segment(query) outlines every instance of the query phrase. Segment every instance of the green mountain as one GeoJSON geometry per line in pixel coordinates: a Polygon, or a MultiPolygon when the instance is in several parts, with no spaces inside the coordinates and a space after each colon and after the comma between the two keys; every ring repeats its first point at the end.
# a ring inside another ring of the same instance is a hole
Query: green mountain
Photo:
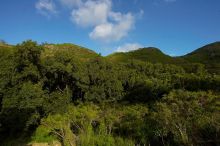
{"type": "Polygon", "coordinates": [[[141,49],[127,53],[116,53],[117,55],[102,57],[91,50],[70,44],[39,44],[29,40],[21,43],[15,46],[4,44],[0,47],[0,146],[35,146],[39,145],[86,146],[121,146],[152,145],[161,146],[165,145],[174,146],[181,145],[185,146],[194,145],[208,146],[215,145],[219,145],[220,129],[219,125],[220,121],[220,75],[208,73],[201,65],[195,64],[195,67],[193,62],[200,62],[201,56],[205,59],[204,63],[217,62],[218,56],[216,52],[216,48],[211,45],[211,49],[214,48],[212,61],[209,61],[209,56],[206,49],[201,49],[197,52],[180,57],[171,57],[162,53],[159,49],[153,48],[147,48],[141,49]],[[172,65],[175,63],[184,66],[184,69],[180,66],[172,65]],[[198,57],[188,57],[199,53],[198,57]],[[157,62],[166,63],[168,64],[157,64],[157,62]],[[186,66],[190,69],[184,70],[186,66]],[[135,59],[131,63],[130,59],[135,59]],[[155,63],[145,62],[145,61],[150,61],[155,63]]]}
{"type": "Polygon", "coordinates": [[[193,63],[200,63],[204,64],[209,71],[213,72],[220,73],[220,42],[216,42],[211,44],[210,44],[200,48],[194,51],[193,52],[181,57],[182,58],[187,61],[193,63]]]}
{"type": "Polygon", "coordinates": [[[83,61],[85,61],[98,56],[99,55],[95,52],[87,48],[82,47],[77,45],[66,43],[64,44],[48,44],[44,45],[44,53],[41,54],[45,55],[42,57],[51,56],[52,56],[57,53],[65,53],[65,52],[70,55],[78,58],[82,60],[83,61]]]}
{"type": "MultiPolygon", "coordinates": [[[[63,43],[65,44],[45,44],[43,45],[44,49],[43,53],[41,55],[42,58],[48,57],[52,57],[57,54],[67,54],[82,61],[87,61],[91,59],[92,58],[99,56],[97,53],[87,48],[86,48],[76,45],[68,43],[63,43]]],[[[14,51],[15,47],[16,46],[5,44],[0,42],[0,52],[2,52],[14,51]]],[[[3,53],[0,54],[0,55],[3,54],[3,53]]]]}
{"type": "MultiPolygon", "coordinates": [[[[220,42],[216,42],[202,47],[186,55],[177,57],[172,57],[168,55],[167,55],[157,48],[152,47],[146,48],[141,48],[137,50],[124,53],[120,52],[114,53],[110,55],[105,57],[108,60],[114,63],[125,63],[131,60],[136,60],[149,62],[153,63],[172,64],[179,65],[185,67],[191,66],[192,64],[197,63],[204,64],[208,71],[211,72],[220,74],[220,42]]],[[[82,61],[87,61],[91,59],[92,58],[99,56],[97,53],[87,48],[82,47],[77,45],[66,43],[64,44],[45,44],[44,47],[44,52],[42,56],[42,57],[53,56],[60,53],[65,53],[77,58],[81,60],[82,61]]],[[[14,48],[10,45],[0,43],[0,48],[14,48]]]]}
{"type": "Polygon", "coordinates": [[[5,43],[6,42],[0,41],[0,49],[2,48],[6,48],[11,47],[13,46],[5,43]]]}
{"type": "Polygon", "coordinates": [[[211,72],[220,73],[220,42],[216,42],[205,46],[194,51],[193,52],[183,56],[176,57],[172,57],[163,53],[163,52],[156,48],[151,47],[147,48],[142,48],[137,50],[124,53],[115,53],[108,56],[107,57],[110,61],[115,62],[126,62],[130,60],[137,60],[150,62],[154,63],[173,64],[184,66],[186,67],[191,65],[193,63],[197,63],[204,64],[207,69],[211,72]]]}
{"type": "Polygon", "coordinates": [[[142,48],[137,50],[124,53],[115,53],[108,56],[106,57],[110,60],[114,62],[126,62],[130,60],[134,60],[147,61],[154,63],[172,63],[175,59],[170,56],[165,54],[157,48],[150,47],[148,48],[142,48]]]}

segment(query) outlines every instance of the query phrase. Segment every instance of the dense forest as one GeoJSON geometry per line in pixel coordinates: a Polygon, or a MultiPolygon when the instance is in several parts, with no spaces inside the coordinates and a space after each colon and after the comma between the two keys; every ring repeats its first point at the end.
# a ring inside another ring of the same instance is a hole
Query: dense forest
{"type": "Polygon", "coordinates": [[[5,146],[17,146],[30,145],[34,143],[47,143],[52,146],[55,143],[65,146],[178,146],[220,146],[220,43],[214,43],[201,48],[187,55],[179,57],[171,57],[162,53],[161,51],[155,48],[145,48],[126,53],[117,53],[104,57],[88,49],[78,46],[70,44],[47,44],[49,43],[38,44],[33,41],[29,40],[15,46],[9,45],[4,42],[0,42],[0,145],[5,146]]]}

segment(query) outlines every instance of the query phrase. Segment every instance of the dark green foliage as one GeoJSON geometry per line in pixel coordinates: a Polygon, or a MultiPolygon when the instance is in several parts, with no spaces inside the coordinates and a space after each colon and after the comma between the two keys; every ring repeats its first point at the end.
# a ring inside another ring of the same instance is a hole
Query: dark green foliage
{"type": "Polygon", "coordinates": [[[198,145],[214,145],[218,143],[219,138],[220,134],[219,127],[220,117],[219,112],[220,110],[218,106],[219,102],[219,95],[212,94],[211,92],[205,93],[207,92],[190,92],[179,90],[181,91],[175,91],[166,96],[159,102],[154,105],[153,110],[148,116],[149,123],[154,123],[154,125],[148,125],[155,130],[153,130],[152,138],[153,140],[156,135],[157,139],[162,139],[162,141],[165,145],[169,145],[170,142],[174,142],[178,145],[189,145],[193,144],[198,145]],[[172,141],[166,138],[171,135],[174,137],[172,141]],[[210,128],[208,131],[208,127],[210,128]]]}
{"type": "Polygon", "coordinates": [[[66,146],[70,145],[93,146],[108,146],[147,145],[202,145],[206,146],[219,144],[219,113],[220,99],[219,95],[220,87],[220,75],[210,69],[207,71],[207,64],[210,60],[209,55],[205,56],[206,51],[214,53],[212,59],[214,64],[220,65],[215,56],[218,56],[218,50],[212,49],[213,47],[218,48],[218,43],[208,46],[210,49],[203,48],[182,58],[174,58],[165,55],[157,49],[153,48],[143,49],[127,53],[121,53],[105,58],[88,49],[69,44],[60,44],[56,45],[48,44],[39,45],[35,42],[29,40],[15,46],[3,45],[0,46],[0,141],[3,141],[0,145],[19,145],[15,142],[21,143],[36,142],[46,142],[51,143],[55,140],[66,146]],[[206,61],[196,59],[205,57],[206,61]]]}
{"type": "Polygon", "coordinates": [[[27,41],[22,44],[17,46],[8,52],[9,54],[5,54],[2,59],[6,56],[8,57],[7,67],[3,67],[1,73],[3,73],[2,80],[2,85],[1,90],[3,90],[2,96],[2,104],[0,116],[1,119],[2,129],[5,133],[5,135],[9,134],[10,135],[14,134],[15,135],[22,131],[28,131],[32,129],[32,126],[37,125],[43,113],[42,108],[44,97],[44,92],[46,92],[42,90],[42,84],[40,81],[40,61],[41,47],[37,45],[37,43],[31,41],[27,41]]]}
{"type": "Polygon", "coordinates": [[[122,83],[118,80],[118,76],[117,72],[112,64],[108,62],[104,59],[100,57],[96,58],[95,58],[88,63],[86,67],[88,71],[87,73],[89,80],[88,92],[87,90],[85,93],[85,100],[99,102],[101,102],[105,100],[110,101],[115,101],[120,99],[122,95],[123,90],[122,83]]]}

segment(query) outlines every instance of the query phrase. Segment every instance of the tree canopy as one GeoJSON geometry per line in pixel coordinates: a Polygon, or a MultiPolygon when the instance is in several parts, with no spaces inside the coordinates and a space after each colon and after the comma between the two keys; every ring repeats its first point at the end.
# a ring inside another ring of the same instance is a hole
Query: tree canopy
{"type": "MultiPolygon", "coordinates": [[[[122,62],[115,62],[108,58],[104,57],[84,48],[67,44],[60,45],[42,44],[38,44],[33,41],[29,40],[15,46],[4,46],[0,47],[0,140],[2,145],[20,145],[35,142],[45,142],[49,143],[55,140],[59,141],[64,146],[113,146],[154,145],[205,145],[203,146],[219,145],[220,129],[220,101],[220,75],[215,72],[207,71],[206,66],[202,62],[196,63],[191,63],[187,66],[170,63],[156,62],[149,62],[133,59],[122,62]]],[[[159,50],[150,50],[157,53],[159,50]]]]}

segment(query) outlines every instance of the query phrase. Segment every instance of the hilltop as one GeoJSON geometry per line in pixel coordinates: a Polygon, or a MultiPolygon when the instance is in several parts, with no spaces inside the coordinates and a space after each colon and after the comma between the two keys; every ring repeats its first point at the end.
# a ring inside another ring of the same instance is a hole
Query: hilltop
{"type": "Polygon", "coordinates": [[[220,73],[220,42],[216,42],[207,45],[196,50],[184,56],[172,57],[163,53],[160,49],[151,47],[147,48],[141,48],[137,50],[124,53],[114,53],[106,57],[106,58],[115,63],[125,63],[129,61],[130,60],[137,60],[141,61],[154,63],[171,64],[179,65],[185,67],[189,66],[193,63],[197,63],[204,64],[207,70],[211,72],[218,73],[220,73]]]}
{"type": "MultiPolygon", "coordinates": [[[[220,74],[220,42],[216,42],[204,46],[196,50],[185,55],[176,57],[172,57],[164,53],[159,49],[154,47],[142,48],[133,51],[127,52],[117,52],[104,57],[105,58],[109,61],[113,63],[126,63],[129,61],[133,60],[137,60],[145,62],[157,63],[168,64],[172,64],[181,66],[187,69],[190,65],[199,63],[205,65],[206,69],[210,72],[216,73],[220,74]]],[[[87,48],[72,44],[68,43],[63,43],[65,44],[43,44],[44,50],[43,54],[42,52],[42,57],[46,57],[61,53],[66,53],[72,56],[81,60],[82,61],[87,61],[93,58],[100,56],[100,55],[93,51],[87,48]]],[[[13,46],[4,43],[0,43],[0,48],[13,48],[13,46]]]]}
{"type": "Polygon", "coordinates": [[[73,56],[80,59],[81,61],[85,61],[98,56],[98,54],[91,50],[87,48],[86,48],[76,45],[68,43],[63,43],[65,44],[49,44],[43,45],[45,49],[44,50],[43,57],[48,56],[52,56],[57,53],[60,54],[58,53],[63,53],[65,52],[72,56],[73,56]]]}
{"type": "Polygon", "coordinates": [[[220,73],[220,42],[214,42],[216,43],[209,44],[198,49],[184,56],[179,57],[182,58],[187,61],[193,63],[200,63],[205,65],[207,69],[211,72],[220,73]]]}
{"type": "Polygon", "coordinates": [[[114,62],[126,62],[130,60],[135,60],[146,61],[154,63],[171,63],[173,60],[174,59],[170,56],[165,54],[160,50],[158,48],[150,47],[148,48],[141,48],[137,50],[132,51],[124,53],[120,53],[120,52],[112,54],[106,57],[110,60],[114,62]]]}

